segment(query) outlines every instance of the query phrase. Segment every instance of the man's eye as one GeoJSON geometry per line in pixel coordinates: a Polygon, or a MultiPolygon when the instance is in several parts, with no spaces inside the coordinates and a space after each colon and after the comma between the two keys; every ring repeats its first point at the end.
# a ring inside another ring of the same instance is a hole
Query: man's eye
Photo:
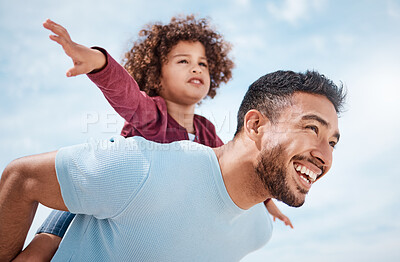
{"type": "Polygon", "coordinates": [[[310,125],[312,126],[306,126],[307,129],[309,129],[313,131],[317,134],[319,133],[319,130],[317,126],[316,126],[310,125]]]}

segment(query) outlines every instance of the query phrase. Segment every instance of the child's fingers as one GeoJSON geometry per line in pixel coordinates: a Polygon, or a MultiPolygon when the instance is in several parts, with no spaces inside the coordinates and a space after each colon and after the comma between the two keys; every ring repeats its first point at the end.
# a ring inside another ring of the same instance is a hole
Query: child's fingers
{"type": "Polygon", "coordinates": [[[291,219],[285,218],[284,222],[285,224],[285,225],[289,226],[293,229],[294,228],[290,220],[291,219]]]}
{"type": "Polygon", "coordinates": [[[90,70],[88,69],[86,64],[83,64],[78,62],[74,62],[74,67],[70,68],[66,73],[66,74],[67,77],[71,77],[79,75],[88,73],[90,70]]]}
{"type": "Polygon", "coordinates": [[[49,19],[48,19],[43,23],[43,27],[57,34],[57,24],[52,21],[49,19]]]}
{"type": "Polygon", "coordinates": [[[49,38],[54,41],[61,45],[68,56],[70,56],[72,55],[71,50],[72,46],[70,45],[74,42],[68,41],[64,38],[60,37],[56,35],[50,35],[49,38]]]}
{"type": "Polygon", "coordinates": [[[58,24],[54,22],[49,19],[47,19],[43,24],[43,26],[47,29],[51,31],[55,34],[66,39],[66,40],[71,41],[71,39],[68,32],[65,28],[58,24]]]}
{"type": "Polygon", "coordinates": [[[56,23],[49,19],[47,19],[43,24],[44,27],[49,30],[60,30],[60,26],[61,28],[62,26],[56,23]]]}
{"type": "Polygon", "coordinates": [[[60,37],[56,35],[49,35],[49,38],[54,41],[61,45],[62,45],[60,37]]]}
{"type": "Polygon", "coordinates": [[[51,27],[54,23],[52,20],[48,19],[47,18],[45,22],[43,22],[43,26],[47,29],[51,30],[51,27]]]}
{"type": "Polygon", "coordinates": [[[78,75],[77,69],[74,67],[72,68],[71,68],[66,72],[66,76],[68,77],[72,77],[78,75]]]}
{"type": "Polygon", "coordinates": [[[54,41],[61,45],[68,54],[69,47],[68,44],[72,42],[70,42],[65,40],[65,38],[60,37],[56,35],[50,35],[49,38],[54,41]]]}

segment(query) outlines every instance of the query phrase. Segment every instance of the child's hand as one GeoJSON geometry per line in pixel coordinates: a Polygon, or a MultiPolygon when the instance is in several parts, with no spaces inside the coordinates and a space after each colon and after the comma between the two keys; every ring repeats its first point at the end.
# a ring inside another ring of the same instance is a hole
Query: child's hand
{"type": "Polygon", "coordinates": [[[264,202],[264,204],[268,211],[273,217],[273,221],[276,221],[276,217],[285,223],[285,225],[290,226],[293,230],[293,226],[289,218],[282,213],[272,200],[273,199],[269,199],[264,202]]]}
{"type": "Polygon", "coordinates": [[[286,226],[290,226],[293,230],[293,226],[289,218],[284,215],[281,212],[280,216],[273,216],[273,220],[275,223],[276,219],[277,218],[284,222],[286,226]]]}
{"type": "Polygon", "coordinates": [[[44,27],[54,33],[54,35],[49,35],[50,39],[56,42],[62,46],[65,52],[73,61],[74,67],[70,68],[66,73],[67,77],[76,76],[82,74],[86,74],[94,70],[100,69],[104,66],[106,62],[106,58],[103,53],[98,50],[89,48],[85,46],[76,43],[72,41],[66,29],[60,25],[54,22],[49,19],[47,19],[43,24],[44,27]]]}

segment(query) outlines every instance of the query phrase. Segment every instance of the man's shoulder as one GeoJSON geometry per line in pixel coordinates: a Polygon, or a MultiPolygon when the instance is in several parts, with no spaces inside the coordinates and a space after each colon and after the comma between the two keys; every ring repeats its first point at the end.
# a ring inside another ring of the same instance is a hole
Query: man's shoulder
{"type": "Polygon", "coordinates": [[[213,150],[209,147],[198,143],[187,140],[182,140],[169,143],[160,143],[148,140],[140,136],[136,136],[127,138],[120,136],[116,137],[118,138],[113,138],[113,141],[117,142],[121,141],[126,144],[133,148],[137,148],[138,150],[145,151],[161,153],[173,154],[196,155],[210,155],[214,154],[213,150]]]}

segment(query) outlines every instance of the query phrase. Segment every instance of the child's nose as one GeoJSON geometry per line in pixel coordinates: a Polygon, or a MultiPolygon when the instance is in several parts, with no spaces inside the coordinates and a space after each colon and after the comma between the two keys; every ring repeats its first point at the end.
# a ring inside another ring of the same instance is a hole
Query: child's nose
{"type": "Polygon", "coordinates": [[[201,73],[202,72],[199,66],[194,66],[192,69],[192,73],[201,73]]]}

